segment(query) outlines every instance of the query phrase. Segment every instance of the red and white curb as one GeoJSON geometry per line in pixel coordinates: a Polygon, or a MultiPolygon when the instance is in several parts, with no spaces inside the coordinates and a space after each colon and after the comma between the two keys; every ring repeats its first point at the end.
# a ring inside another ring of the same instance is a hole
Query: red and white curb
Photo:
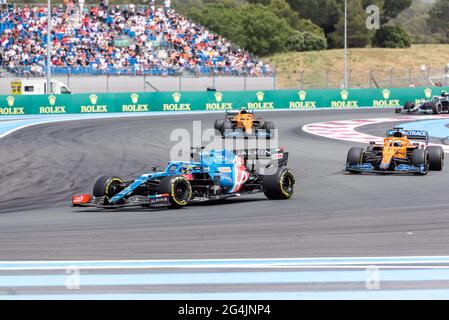
{"type": "MultiPolygon", "coordinates": [[[[356,128],[368,125],[393,122],[409,122],[422,120],[443,119],[448,119],[449,115],[432,115],[430,116],[405,116],[382,118],[349,120],[333,121],[314,123],[303,126],[302,130],[307,133],[331,139],[356,142],[367,144],[371,142],[382,143],[384,138],[363,133],[356,131],[356,128]]],[[[444,148],[445,153],[449,153],[449,146],[440,144],[431,144],[440,146],[444,148]]]]}

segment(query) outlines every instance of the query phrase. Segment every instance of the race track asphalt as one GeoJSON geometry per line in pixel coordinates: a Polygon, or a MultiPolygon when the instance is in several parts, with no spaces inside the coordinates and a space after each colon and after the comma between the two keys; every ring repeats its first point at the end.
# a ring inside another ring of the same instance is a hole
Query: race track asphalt
{"type": "MultiPolygon", "coordinates": [[[[280,142],[290,153],[289,167],[294,170],[297,181],[296,195],[289,201],[270,201],[259,195],[227,200],[219,203],[193,206],[179,210],[82,210],[70,207],[70,196],[75,193],[90,192],[93,183],[98,176],[105,174],[117,174],[128,178],[146,171],[154,164],[164,165],[169,159],[171,131],[176,128],[192,129],[192,120],[201,120],[204,128],[213,126],[213,121],[223,114],[144,117],[74,121],[35,126],[20,130],[0,140],[0,260],[157,259],[247,258],[365,256],[449,255],[449,169],[424,176],[391,176],[349,175],[343,172],[347,151],[354,143],[321,138],[302,132],[301,127],[312,122],[392,116],[392,110],[376,111],[359,110],[355,111],[326,111],[262,113],[263,117],[272,119],[280,130],[280,142]]],[[[381,135],[384,128],[371,129],[381,135]]]]}

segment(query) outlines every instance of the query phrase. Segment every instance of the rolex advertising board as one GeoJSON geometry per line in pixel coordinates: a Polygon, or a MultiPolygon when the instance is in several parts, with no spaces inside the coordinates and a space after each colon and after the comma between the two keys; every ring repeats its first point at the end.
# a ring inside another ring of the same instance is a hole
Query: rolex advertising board
{"type": "Polygon", "coordinates": [[[12,115],[43,114],[47,115],[62,114],[93,114],[117,112],[122,113],[167,112],[216,111],[237,110],[243,108],[256,111],[263,111],[281,109],[299,110],[328,109],[383,108],[401,107],[408,101],[419,103],[441,93],[449,88],[433,87],[424,87],[422,88],[351,89],[301,90],[231,91],[186,92],[157,92],[102,93],[97,93],[62,95],[16,95],[0,96],[0,116],[12,115]]]}

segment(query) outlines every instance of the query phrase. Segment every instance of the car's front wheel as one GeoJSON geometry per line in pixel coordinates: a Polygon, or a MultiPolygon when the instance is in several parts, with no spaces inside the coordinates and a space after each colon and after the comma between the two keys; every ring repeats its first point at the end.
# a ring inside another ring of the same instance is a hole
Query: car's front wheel
{"type": "Polygon", "coordinates": [[[440,171],[443,169],[444,159],[444,152],[441,146],[428,146],[427,149],[429,164],[429,169],[432,171],[440,171]]]}
{"type": "Polygon", "coordinates": [[[158,194],[168,194],[169,196],[170,206],[173,208],[181,208],[185,206],[189,203],[192,196],[192,188],[190,182],[183,176],[170,176],[163,178],[160,182],[158,189],[158,194]]]}
{"type": "Polygon", "coordinates": [[[362,164],[363,160],[363,156],[364,152],[363,148],[356,147],[352,147],[348,152],[347,157],[347,164],[350,165],[358,165],[362,164]]]}
{"type": "MultiPolygon", "coordinates": [[[[347,167],[350,166],[362,165],[364,156],[365,153],[363,148],[356,147],[352,147],[348,152],[347,157],[347,167]]],[[[354,173],[360,173],[359,171],[349,170],[349,172],[354,173]]]]}
{"type": "Polygon", "coordinates": [[[109,198],[109,199],[113,197],[124,189],[124,182],[121,178],[117,177],[101,176],[103,177],[98,178],[94,185],[93,190],[93,196],[96,197],[105,197],[109,198]]]}
{"type": "MultiPolygon", "coordinates": [[[[416,149],[414,150],[413,150],[411,158],[412,165],[416,167],[420,167],[424,165],[426,167],[428,167],[428,154],[426,149],[416,149]]],[[[427,174],[427,170],[424,172],[418,174],[427,174]]]]}

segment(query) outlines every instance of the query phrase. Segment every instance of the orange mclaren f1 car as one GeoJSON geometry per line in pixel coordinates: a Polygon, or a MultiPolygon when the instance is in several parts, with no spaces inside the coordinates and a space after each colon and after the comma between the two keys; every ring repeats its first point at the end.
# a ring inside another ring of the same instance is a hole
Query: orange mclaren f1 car
{"type": "Polygon", "coordinates": [[[253,112],[243,109],[239,111],[227,111],[224,120],[216,120],[214,126],[215,129],[219,131],[223,138],[230,137],[240,138],[251,137],[264,138],[271,139],[274,135],[274,123],[270,121],[266,121],[259,117],[255,116],[253,112]]]}
{"type": "Polygon", "coordinates": [[[444,160],[444,153],[442,147],[438,146],[429,146],[428,141],[429,137],[427,131],[413,130],[402,130],[402,128],[395,128],[388,131],[383,144],[377,144],[372,141],[366,149],[355,147],[350,149],[347,156],[346,171],[353,173],[407,173],[411,174],[424,175],[431,171],[442,171],[444,160]],[[413,140],[425,140],[425,143],[415,143],[410,141],[413,140]]]}

